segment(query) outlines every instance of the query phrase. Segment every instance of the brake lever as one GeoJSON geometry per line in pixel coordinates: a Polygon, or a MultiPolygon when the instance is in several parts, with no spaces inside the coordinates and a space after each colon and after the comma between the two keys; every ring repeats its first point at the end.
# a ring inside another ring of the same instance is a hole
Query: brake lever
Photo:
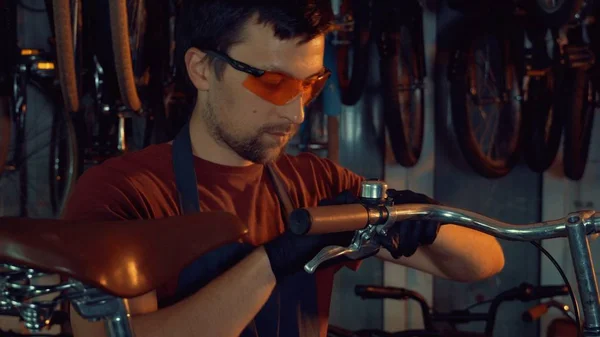
{"type": "Polygon", "coordinates": [[[374,241],[374,235],[377,231],[377,226],[370,225],[365,228],[356,231],[352,241],[348,247],[338,246],[328,246],[324,248],[312,259],[304,266],[305,271],[312,274],[322,264],[328,261],[341,256],[345,256],[350,259],[356,260],[373,255],[378,252],[381,246],[374,241]]]}

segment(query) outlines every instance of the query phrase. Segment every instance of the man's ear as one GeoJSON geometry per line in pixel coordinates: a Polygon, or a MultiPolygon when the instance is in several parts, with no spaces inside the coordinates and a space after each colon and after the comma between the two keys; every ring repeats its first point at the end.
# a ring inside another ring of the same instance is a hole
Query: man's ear
{"type": "Polygon", "coordinates": [[[184,58],[187,71],[189,77],[191,81],[198,90],[205,91],[209,89],[210,63],[205,53],[196,48],[192,47],[187,50],[184,58]]]}

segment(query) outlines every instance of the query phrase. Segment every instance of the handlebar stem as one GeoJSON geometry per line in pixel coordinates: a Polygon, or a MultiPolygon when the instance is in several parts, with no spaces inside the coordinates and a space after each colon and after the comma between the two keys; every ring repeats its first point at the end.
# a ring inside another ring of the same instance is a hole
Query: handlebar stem
{"type": "Polygon", "coordinates": [[[571,253],[579,290],[584,317],[583,331],[585,336],[600,336],[600,310],[599,293],[593,263],[592,265],[591,254],[584,219],[581,218],[578,213],[573,213],[568,219],[566,226],[571,253]]]}

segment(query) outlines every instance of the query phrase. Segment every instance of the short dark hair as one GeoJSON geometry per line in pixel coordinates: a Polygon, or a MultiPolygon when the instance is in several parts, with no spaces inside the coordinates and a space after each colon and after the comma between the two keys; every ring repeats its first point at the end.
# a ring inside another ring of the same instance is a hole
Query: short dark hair
{"type": "MultiPolygon", "coordinates": [[[[275,36],[283,40],[301,37],[301,42],[306,42],[320,35],[325,34],[332,28],[333,20],[333,13],[330,0],[182,0],[177,20],[176,55],[180,75],[188,79],[185,69],[184,56],[187,50],[192,47],[200,49],[212,49],[227,53],[233,44],[240,42],[242,29],[249,19],[256,15],[259,23],[269,25],[273,28],[275,36]]],[[[214,65],[217,78],[220,79],[225,69],[226,63],[208,56],[208,60],[214,65]]]]}

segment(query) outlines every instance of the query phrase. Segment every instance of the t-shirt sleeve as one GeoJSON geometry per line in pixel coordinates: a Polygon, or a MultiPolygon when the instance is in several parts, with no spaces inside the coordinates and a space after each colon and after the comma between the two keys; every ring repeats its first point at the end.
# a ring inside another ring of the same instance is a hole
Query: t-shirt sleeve
{"type": "Polygon", "coordinates": [[[321,199],[327,199],[335,196],[345,190],[349,190],[355,195],[359,195],[362,182],[365,178],[338,164],[326,158],[321,158],[314,154],[308,152],[304,152],[295,157],[295,161],[292,165],[298,170],[303,180],[306,184],[306,188],[311,191],[316,191],[321,199]]]}
{"type": "Polygon", "coordinates": [[[68,220],[99,221],[128,220],[146,218],[142,201],[137,190],[128,178],[126,173],[111,167],[105,163],[89,169],[83,173],[76,183],[64,211],[62,218],[68,220]]]}

